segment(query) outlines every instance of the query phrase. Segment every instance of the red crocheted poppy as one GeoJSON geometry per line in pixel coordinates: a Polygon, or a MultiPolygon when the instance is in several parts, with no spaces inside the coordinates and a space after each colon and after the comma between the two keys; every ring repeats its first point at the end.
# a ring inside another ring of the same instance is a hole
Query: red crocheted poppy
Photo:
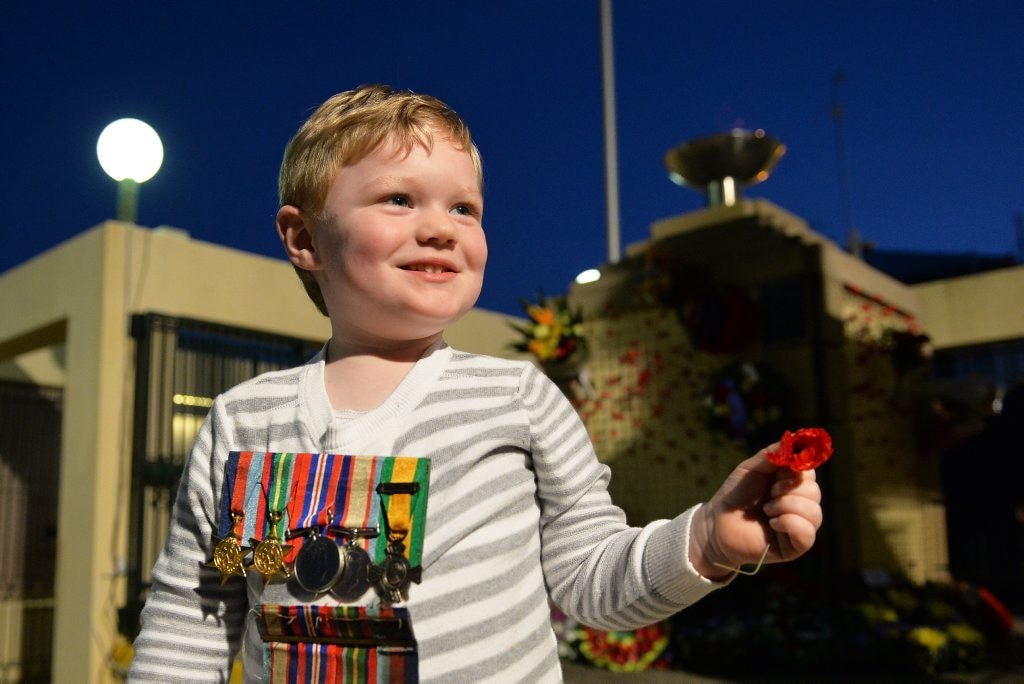
{"type": "Polygon", "coordinates": [[[783,433],[778,450],[767,454],[768,460],[775,465],[789,468],[794,471],[802,471],[814,469],[828,460],[832,454],[832,439],[826,430],[819,428],[803,428],[792,432],[787,430],[783,433]]]}

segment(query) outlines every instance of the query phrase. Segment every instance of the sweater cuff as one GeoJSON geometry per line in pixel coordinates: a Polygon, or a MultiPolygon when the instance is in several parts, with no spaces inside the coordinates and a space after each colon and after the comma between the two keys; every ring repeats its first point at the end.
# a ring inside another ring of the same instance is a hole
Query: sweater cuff
{"type": "Polygon", "coordinates": [[[701,504],[697,504],[677,517],[660,526],[652,532],[645,549],[645,563],[652,588],[655,593],[667,600],[684,607],[693,603],[715,590],[729,584],[732,577],[724,581],[712,581],[700,575],[689,561],[690,528],[692,519],[701,504]]]}

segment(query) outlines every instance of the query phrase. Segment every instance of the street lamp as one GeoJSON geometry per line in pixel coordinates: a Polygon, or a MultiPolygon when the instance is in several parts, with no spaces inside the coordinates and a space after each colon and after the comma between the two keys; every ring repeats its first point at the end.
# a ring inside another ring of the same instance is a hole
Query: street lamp
{"type": "Polygon", "coordinates": [[[118,201],[117,220],[136,223],[139,185],[153,177],[159,169],[163,160],[163,146],[157,132],[143,121],[131,118],[123,118],[111,123],[104,128],[97,141],[97,154],[101,167],[113,179],[118,182],[118,201]]]}

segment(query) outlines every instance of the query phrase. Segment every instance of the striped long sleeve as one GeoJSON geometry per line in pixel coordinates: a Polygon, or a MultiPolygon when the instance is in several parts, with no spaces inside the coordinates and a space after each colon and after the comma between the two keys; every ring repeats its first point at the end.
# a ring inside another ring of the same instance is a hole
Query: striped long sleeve
{"type": "Polygon", "coordinates": [[[411,587],[407,604],[418,644],[420,677],[425,681],[559,681],[556,641],[550,624],[549,599],[584,623],[603,628],[635,628],[671,615],[716,587],[695,573],[685,557],[691,510],[674,519],[631,528],[607,495],[608,468],[598,462],[583,424],[557,388],[532,365],[459,352],[442,345],[427,354],[382,406],[350,421],[335,420],[323,389],[323,358],[297,369],[262,376],[220,396],[197,440],[175,508],[170,538],[154,573],[154,591],[146,607],[132,677],[143,681],[216,681],[224,677],[243,630],[246,680],[258,682],[262,673],[260,640],[246,618],[250,605],[295,602],[286,587],[232,578],[221,586],[219,573],[203,565],[210,557],[226,454],[231,450],[302,451],[417,456],[431,461],[422,583],[411,587]]]}

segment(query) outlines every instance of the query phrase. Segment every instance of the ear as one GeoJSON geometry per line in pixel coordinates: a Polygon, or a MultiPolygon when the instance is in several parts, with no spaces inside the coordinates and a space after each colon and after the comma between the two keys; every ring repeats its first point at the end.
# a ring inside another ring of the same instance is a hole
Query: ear
{"type": "Polygon", "coordinates": [[[306,271],[317,271],[322,267],[312,239],[310,228],[301,210],[293,205],[284,205],[279,209],[276,219],[277,230],[286,254],[293,265],[306,271]]]}

